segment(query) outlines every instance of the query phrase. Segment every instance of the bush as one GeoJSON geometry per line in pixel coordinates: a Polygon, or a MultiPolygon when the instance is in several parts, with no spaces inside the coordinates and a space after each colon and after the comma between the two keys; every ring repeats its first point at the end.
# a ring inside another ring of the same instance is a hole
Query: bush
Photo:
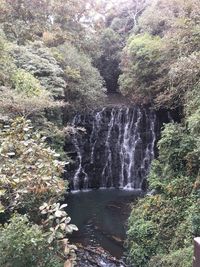
{"type": "Polygon", "coordinates": [[[91,59],[71,45],[66,43],[60,46],[53,50],[55,56],[62,67],[64,71],[64,77],[67,83],[65,90],[65,96],[66,100],[73,104],[77,109],[91,107],[95,102],[95,105],[102,102],[105,96],[104,91],[103,85],[103,81],[97,69],[92,66],[91,59]]]}
{"type": "Polygon", "coordinates": [[[154,85],[155,80],[156,80],[163,74],[160,68],[163,59],[162,46],[162,39],[157,36],[152,36],[146,33],[145,34],[135,35],[130,36],[127,43],[122,55],[122,61],[121,65],[123,73],[119,78],[120,88],[121,92],[125,95],[131,95],[133,96],[138,94],[143,98],[147,97],[150,99],[155,95],[158,85],[154,85]]]}
{"type": "Polygon", "coordinates": [[[0,228],[0,266],[9,267],[27,267],[60,267],[64,265],[55,255],[55,251],[50,249],[48,242],[47,244],[46,236],[38,225],[31,225],[31,224],[26,216],[15,214],[9,222],[5,226],[0,228]]]}
{"type": "Polygon", "coordinates": [[[139,267],[143,266],[143,267],[147,266],[148,261],[150,256],[151,255],[155,253],[158,245],[157,238],[157,228],[156,224],[152,221],[145,220],[144,218],[138,218],[137,215],[135,216],[134,212],[133,212],[130,218],[129,223],[129,229],[127,233],[128,237],[128,241],[129,241],[131,245],[131,249],[129,253],[129,257],[130,262],[134,264],[134,266],[139,267]]]}
{"type": "Polygon", "coordinates": [[[39,80],[38,80],[30,73],[22,69],[17,69],[13,75],[13,83],[14,87],[19,93],[21,92],[25,92],[28,97],[33,96],[38,96],[41,94],[42,90],[39,80]]]}
{"type": "Polygon", "coordinates": [[[192,266],[193,250],[193,246],[190,246],[170,253],[167,255],[166,255],[155,257],[150,261],[149,266],[150,267],[190,267],[192,266]]]}
{"type": "Polygon", "coordinates": [[[161,139],[158,144],[159,150],[159,158],[153,162],[152,168],[149,177],[150,188],[156,190],[156,195],[149,196],[139,200],[133,208],[129,221],[127,234],[128,236],[127,241],[129,249],[129,257],[130,261],[134,266],[139,267],[161,266],[165,267],[170,266],[191,266],[192,261],[190,245],[191,246],[193,237],[200,234],[199,224],[200,220],[199,215],[199,180],[198,173],[199,167],[194,172],[191,168],[191,155],[196,151],[197,139],[186,127],[180,124],[173,123],[166,125],[162,133],[161,139]]]}
{"type": "Polygon", "coordinates": [[[34,132],[30,122],[22,118],[18,118],[13,121],[11,125],[5,125],[0,135],[1,146],[0,147],[0,160],[1,158],[0,167],[0,173],[1,177],[0,186],[2,193],[0,197],[1,202],[5,207],[6,211],[9,208],[16,208],[16,206],[25,207],[29,207],[31,212],[38,209],[45,199],[51,199],[51,201],[57,201],[65,191],[64,182],[60,177],[62,173],[65,163],[58,160],[59,155],[50,149],[45,142],[45,138],[42,138],[39,132],[34,132]]]}
{"type": "Polygon", "coordinates": [[[3,266],[17,266],[21,267],[27,266],[56,266],[57,262],[50,265],[51,261],[43,264],[45,257],[49,257],[49,253],[58,254],[62,262],[68,264],[74,264],[76,247],[70,244],[67,235],[78,229],[75,225],[69,224],[71,220],[63,209],[67,206],[66,204],[60,205],[57,201],[61,200],[64,193],[67,188],[64,181],[61,177],[64,170],[65,163],[57,159],[61,156],[45,144],[45,138],[38,132],[34,131],[29,121],[22,118],[18,118],[12,121],[11,125],[4,125],[0,136],[0,177],[0,212],[9,217],[15,212],[25,213],[29,216],[14,216],[9,223],[2,227],[2,247],[2,253],[8,249],[12,237],[14,238],[13,245],[11,252],[17,257],[10,258],[8,254],[1,258],[5,262],[3,266]],[[10,239],[6,240],[5,235],[10,235],[10,239]],[[40,252],[44,254],[40,256],[40,252]],[[49,249],[53,250],[50,253],[49,249]],[[16,229],[21,229],[22,231],[16,229]]]}

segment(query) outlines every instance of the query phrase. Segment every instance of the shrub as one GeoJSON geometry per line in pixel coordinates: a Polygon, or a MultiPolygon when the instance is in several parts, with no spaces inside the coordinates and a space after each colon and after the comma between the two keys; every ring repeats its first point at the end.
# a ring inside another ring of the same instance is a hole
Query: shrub
{"type": "Polygon", "coordinates": [[[41,94],[42,90],[39,80],[38,80],[30,73],[22,69],[17,69],[14,73],[12,78],[14,87],[19,93],[21,92],[25,92],[28,97],[33,96],[38,96],[41,94]]]}
{"type": "MultiPolygon", "coordinates": [[[[61,177],[65,163],[57,159],[61,156],[49,148],[45,142],[45,138],[38,132],[34,132],[30,122],[22,118],[18,118],[12,121],[11,125],[4,125],[0,137],[0,212],[9,217],[15,212],[25,213],[29,216],[14,216],[9,223],[2,227],[2,239],[4,239],[6,234],[10,235],[10,239],[13,237],[15,241],[12,248],[18,250],[15,254],[17,258],[13,257],[13,260],[8,254],[1,258],[5,262],[4,266],[9,267],[14,265],[20,267],[29,266],[57,266],[55,262],[51,265],[49,265],[52,261],[48,260],[47,264],[43,262],[50,253],[58,254],[61,262],[66,262],[66,264],[74,264],[76,246],[70,245],[66,235],[77,229],[76,225],[68,224],[71,220],[63,209],[66,205],[61,205],[56,201],[60,201],[66,189],[64,180],[61,177]],[[17,231],[13,233],[14,229],[21,228],[23,232],[17,231]],[[34,248],[33,255],[29,255],[34,248]],[[40,246],[45,248],[40,250],[40,246]],[[39,259],[44,256],[44,259],[39,259]]],[[[11,241],[8,238],[8,243],[2,241],[2,252],[8,248],[11,241]]]]}
{"type": "Polygon", "coordinates": [[[174,251],[166,255],[152,257],[154,258],[149,262],[149,267],[191,267],[193,255],[193,246],[189,246],[191,247],[188,247],[174,251]]]}
{"type": "Polygon", "coordinates": [[[150,100],[156,92],[155,88],[159,87],[154,85],[154,81],[159,78],[163,74],[160,68],[163,59],[162,46],[162,39],[157,36],[152,36],[146,33],[145,34],[135,35],[130,36],[127,43],[122,55],[122,61],[121,66],[123,73],[119,79],[120,89],[124,95],[131,95],[133,96],[138,94],[142,97],[148,97],[150,100]]]}
{"type": "Polygon", "coordinates": [[[8,223],[5,224],[5,226],[0,228],[0,266],[9,267],[15,266],[18,267],[23,267],[27,266],[32,267],[59,267],[63,266],[62,262],[56,256],[55,250],[51,249],[47,241],[46,236],[38,225],[32,225],[28,220],[27,216],[23,216],[18,214],[15,214],[8,223]]]}
{"type": "Polygon", "coordinates": [[[68,43],[66,43],[53,50],[55,56],[60,64],[64,70],[64,77],[66,81],[67,85],[65,89],[65,96],[66,100],[73,104],[77,109],[91,107],[95,102],[95,105],[102,102],[105,96],[104,94],[103,81],[97,69],[92,66],[92,63],[90,58],[68,43]]]}
{"type": "Polygon", "coordinates": [[[58,160],[58,155],[47,146],[45,139],[40,136],[39,132],[33,132],[30,122],[22,118],[19,118],[14,120],[10,126],[8,125],[4,126],[3,130],[0,136],[0,140],[1,144],[0,149],[0,165],[1,167],[0,172],[1,178],[0,185],[3,193],[0,198],[2,204],[5,205],[5,209],[14,208],[19,205],[24,207],[30,204],[33,210],[37,210],[47,196],[52,200],[57,200],[65,191],[64,182],[60,177],[63,171],[63,168],[65,163],[58,160]]]}
{"type": "Polygon", "coordinates": [[[159,150],[159,158],[153,162],[152,168],[149,177],[150,188],[155,189],[156,194],[140,200],[133,207],[129,221],[127,234],[128,236],[127,241],[129,249],[129,258],[131,263],[136,267],[147,266],[164,266],[191,266],[192,259],[191,254],[191,246],[193,237],[199,234],[199,183],[198,170],[192,171],[190,164],[191,156],[196,150],[197,140],[186,127],[180,124],[171,123],[166,125],[162,133],[161,139],[158,144],[159,150]],[[183,258],[184,250],[187,256],[183,258]]]}

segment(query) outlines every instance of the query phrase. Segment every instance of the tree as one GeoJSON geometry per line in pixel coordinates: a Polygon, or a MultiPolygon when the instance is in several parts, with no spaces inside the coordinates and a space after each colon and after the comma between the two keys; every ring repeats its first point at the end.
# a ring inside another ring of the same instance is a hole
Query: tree
{"type": "Polygon", "coordinates": [[[162,48],[163,44],[161,38],[157,36],[152,36],[146,33],[144,34],[136,35],[132,35],[127,42],[127,45],[124,50],[122,59],[121,66],[123,73],[120,77],[119,81],[120,85],[121,92],[125,94],[133,97],[143,99],[143,103],[144,101],[151,102],[156,93],[156,90],[162,90],[162,86],[167,86],[163,84],[160,85],[161,89],[158,86],[156,82],[159,78],[163,77],[165,70],[162,70],[163,56],[162,48]]]}
{"type": "Polygon", "coordinates": [[[76,247],[69,244],[66,235],[77,229],[77,227],[69,223],[70,219],[67,214],[63,209],[67,205],[61,205],[56,201],[60,200],[66,189],[64,180],[61,177],[64,170],[65,163],[58,160],[59,155],[54,151],[50,149],[45,142],[45,138],[41,136],[39,132],[34,132],[30,122],[21,117],[13,121],[11,125],[8,124],[3,126],[0,137],[0,179],[0,204],[1,212],[11,216],[16,211],[21,212],[25,211],[28,217],[18,216],[12,218],[9,224],[5,225],[0,235],[0,239],[7,235],[11,238],[16,235],[15,242],[10,243],[10,238],[6,241],[1,242],[0,252],[2,261],[7,266],[11,266],[13,262],[19,266],[24,266],[24,264],[30,264],[30,266],[37,266],[40,261],[40,257],[45,257],[41,260],[48,263],[40,266],[53,266],[48,264],[52,257],[57,258],[58,263],[64,261],[74,263],[75,259],[75,251],[76,247]],[[17,258],[10,257],[10,251],[8,248],[9,245],[17,258]],[[40,247],[44,245],[44,248],[40,252],[40,247]],[[33,248],[32,254],[34,255],[30,256],[30,252],[33,248]],[[14,235],[14,230],[19,229],[14,235]]]}
{"type": "Polygon", "coordinates": [[[199,236],[199,194],[200,182],[199,177],[200,155],[199,146],[200,142],[199,137],[200,126],[199,93],[199,40],[199,8],[198,1],[194,0],[187,1],[181,0],[155,0],[150,3],[139,19],[138,29],[129,37],[122,56],[122,69],[123,73],[120,79],[122,92],[126,95],[131,96],[135,99],[140,95],[139,104],[149,94],[148,104],[152,104],[157,108],[183,108],[182,123],[171,123],[164,126],[161,137],[158,143],[159,155],[152,165],[148,180],[152,194],[140,200],[134,206],[129,221],[127,242],[129,250],[129,260],[135,266],[145,266],[149,267],[160,266],[191,266],[192,258],[192,244],[194,236],[199,236]]]}
{"type": "Polygon", "coordinates": [[[23,206],[29,203],[28,199],[35,201],[35,209],[37,210],[47,196],[52,199],[59,197],[64,191],[64,182],[60,177],[64,167],[64,163],[57,160],[58,155],[45,145],[45,138],[41,138],[40,134],[36,132],[34,134],[30,122],[22,118],[18,118],[13,121],[11,125],[4,125],[1,135],[1,187],[3,194],[1,197],[1,202],[5,207],[6,210],[14,207],[19,204],[23,206]],[[32,199],[30,197],[32,194],[32,199]]]}
{"type": "Polygon", "coordinates": [[[41,37],[44,30],[48,25],[49,23],[48,17],[49,19],[48,1],[43,0],[38,2],[37,0],[32,1],[16,0],[12,1],[12,0],[5,1],[1,0],[2,11],[1,16],[1,21],[3,29],[10,40],[16,40],[20,44],[24,44],[28,40],[32,40],[32,41],[41,37]]]}
{"type": "Polygon", "coordinates": [[[50,49],[45,47],[41,42],[34,42],[29,45],[25,46],[13,46],[10,52],[17,67],[24,70],[34,76],[46,90],[51,92],[55,99],[63,99],[64,95],[64,90],[66,86],[65,80],[63,78],[64,72],[54,57],[50,49]]]}
{"type": "Polygon", "coordinates": [[[91,0],[84,1],[82,0],[78,2],[74,0],[68,1],[61,0],[57,1],[37,0],[7,0],[9,1],[1,0],[0,4],[1,8],[1,17],[0,21],[8,39],[12,41],[17,41],[18,44],[25,44],[29,41],[42,40],[43,36],[46,40],[50,35],[54,45],[62,44],[63,42],[68,41],[79,47],[84,46],[85,35],[87,34],[88,22],[88,15],[91,11],[90,10],[94,5],[91,0]]]}
{"type": "Polygon", "coordinates": [[[180,101],[184,105],[184,92],[185,84],[190,85],[192,76],[194,79],[195,74],[191,75],[184,75],[183,84],[182,79],[181,69],[184,68],[188,70],[189,65],[196,70],[194,73],[198,72],[199,67],[195,59],[195,53],[199,48],[199,32],[198,34],[199,23],[196,19],[199,13],[196,0],[187,1],[177,0],[166,1],[164,0],[155,0],[150,3],[140,17],[138,29],[128,38],[122,57],[121,67],[123,72],[120,78],[121,91],[125,94],[137,99],[139,93],[139,101],[146,99],[142,102],[152,103],[158,107],[165,106],[176,108],[180,101]],[[193,57],[193,62],[190,61],[193,57]]]}
{"type": "Polygon", "coordinates": [[[92,66],[91,59],[82,52],[79,52],[77,48],[68,43],[66,43],[61,46],[59,46],[54,50],[54,54],[63,70],[64,74],[64,78],[66,82],[65,95],[65,100],[67,101],[76,108],[88,109],[93,106],[93,102],[96,105],[101,103],[105,96],[104,93],[105,90],[103,86],[103,80],[96,68],[92,66]]]}
{"type": "Polygon", "coordinates": [[[120,72],[119,66],[120,56],[120,51],[122,47],[122,40],[119,34],[112,29],[108,28],[103,31],[102,32],[99,39],[99,45],[101,53],[101,55],[95,62],[95,63],[106,83],[106,87],[108,92],[113,92],[118,91],[118,79],[120,72]]]}

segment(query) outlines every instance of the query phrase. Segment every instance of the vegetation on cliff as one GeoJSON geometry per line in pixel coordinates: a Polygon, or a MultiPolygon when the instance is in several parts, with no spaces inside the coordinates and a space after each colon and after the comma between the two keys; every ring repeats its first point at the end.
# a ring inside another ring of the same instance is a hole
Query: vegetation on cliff
{"type": "Polygon", "coordinates": [[[16,0],[8,1],[0,0],[0,7],[0,158],[0,211],[1,215],[0,240],[0,266],[36,267],[41,266],[45,267],[56,266],[74,266],[76,246],[69,244],[67,235],[78,228],[70,223],[70,219],[64,209],[66,205],[59,204],[67,189],[67,185],[62,178],[66,162],[62,162],[64,141],[66,131],[63,120],[63,111],[69,112],[88,109],[101,103],[105,96],[103,81],[97,69],[93,66],[91,55],[88,48],[92,32],[86,30],[86,20],[89,10],[86,1],[26,1],[16,0]]]}
{"type": "Polygon", "coordinates": [[[186,1],[178,0],[174,1],[156,0],[149,4],[139,19],[138,25],[134,32],[129,36],[125,47],[123,51],[121,66],[123,73],[120,78],[120,88],[123,93],[130,96],[134,99],[143,102],[156,104],[158,107],[171,108],[184,102],[185,91],[192,89],[198,81],[199,73],[199,42],[200,38],[199,31],[199,17],[200,11],[198,2],[195,0],[186,1]]]}
{"type": "Polygon", "coordinates": [[[172,108],[181,107],[183,111],[181,123],[172,122],[163,126],[161,138],[158,143],[159,155],[152,165],[150,174],[148,178],[150,190],[154,193],[142,199],[133,207],[129,220],[127,245],[129,249],[129,261],[138,267],[145,266],[164,266],[188,267],[192,265],[193,243],[193,238],[200,235],[199,198],[200,137],[199,133],[200,111],[199,106],[200,102],[199,65],[199,45],[200,35],[199,28],[200,11],[198,1],[193,0],[189,1],[173,1],[157,0],[150,4],[139,19],[138,27],[128,39],[122,58],[122,67],[123,73],[120,78],[121,89],[123,93],[129,95],[136,100],[154,104],[157,108],[172,108]]]}

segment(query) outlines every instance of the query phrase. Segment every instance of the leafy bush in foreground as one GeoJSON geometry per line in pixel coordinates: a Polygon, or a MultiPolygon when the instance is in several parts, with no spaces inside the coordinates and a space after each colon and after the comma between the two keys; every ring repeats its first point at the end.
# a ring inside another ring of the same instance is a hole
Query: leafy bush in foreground
{"type": "Polygon", "coordinates": [[[4,227],[0,228],[0,266],[9,267],[14,266],[19,267],[23,267],[27,266],[32,267],[37,267],[41,266],[46,267],[59,267],[63,266],[62,261],[59,260],[59,258],[55,257],[55,251],[49,249],[49,245],[46,239],[46,235],[38,225],[31,225],[31,224],[26,216],[16,214],[12,218],[4,227]]]}
{"type": "Polygon", "coordinates": [[[45,142],[45,138],[41,136],[39,132],[34,132],[31,123],[23,118],[14,119],[11,124],[3,125],[1,129],[0,138],[0,211],[4,216],[11,217],[11,221],[1,226],[0,241],[1,239],[0,250],[1,266],[17,266],[21,267],[30,266],[53,267],[65,262],[73,266],[75,259],[75,253],[76,247],[69,244],[68,238],[65,236],[78,228],[70,223],[70,219],[67,214],[63,209],[67,205],[61,205],[57,203],[62,197],[66,189],[65,183],[61,177],[65,163],[59,160],[59,155],[49,147],[45,142]],[[26,213],[26,216],[14,215],[16,212],[21,213],[26,213]]]}

